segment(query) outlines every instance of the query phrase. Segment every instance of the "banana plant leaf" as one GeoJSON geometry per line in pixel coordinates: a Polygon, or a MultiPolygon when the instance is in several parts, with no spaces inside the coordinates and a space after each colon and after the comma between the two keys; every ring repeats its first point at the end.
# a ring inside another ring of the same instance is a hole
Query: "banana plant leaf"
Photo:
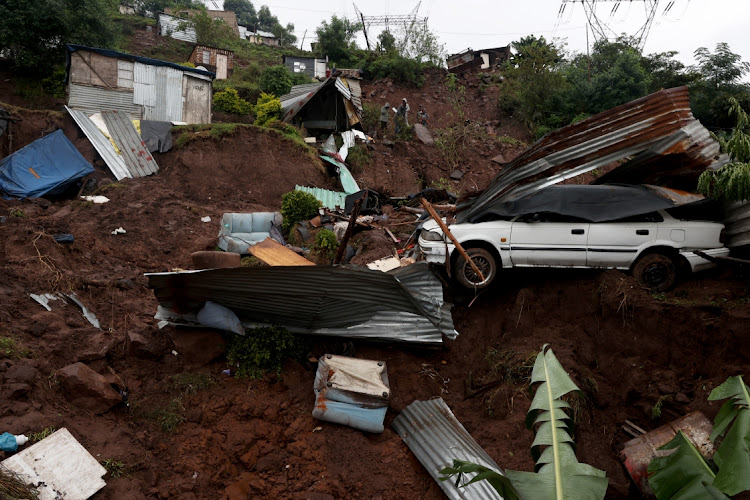
{"type": "Polygon", "coordinates": [[[501,496],[505,500],[519,500],[519,497],[509,478],[493,470],[481,465],[459,460],[453,460],[453,467],[447,467],[439,471],[441,481],[445,481],[457,474],[455,486],[466,486],[475,482],[483,480],[487,480],[490,484],[501,496]],[[477,474],[469,481],[461,485],[464,474],[477,474]]]}
{"type": "Polygon", "coordinates": [[[723,441],[715,453],[713,459],[719,469],[713,484],[717,488],[729,495],[735,495],[750,488],[750,391],[740,375],[729,378],[722,384],[711,392],[708,399],[712,401],[730,398],[722,407],[717,415],[711,437],[712,441],[720,436],[724,436],[723,441]]]}
{"type": "Polygon", "coordinates": [[[674,438],[668,443],[658,449],[662,451],[674,450],[665,456],[658,456],[653,459],[648,468],[649,475],[648,480],[651,487],[658,500],[682,500],[729,499],[713,485],[715,474],[703,457],[681,430],[677,432],[674,438]]]}

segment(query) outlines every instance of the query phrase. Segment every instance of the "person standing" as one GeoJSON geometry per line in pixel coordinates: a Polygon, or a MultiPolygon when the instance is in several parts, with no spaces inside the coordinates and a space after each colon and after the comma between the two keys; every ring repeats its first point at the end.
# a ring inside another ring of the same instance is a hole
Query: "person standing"
{"type": "Polygon", "coordinates": [[[399,106],[397,110],[396,117],[396,133],[399,134],[404,124],[408,126],[407,114],[408,110],[408,104],[406,98],[404,98],[399,106]]]}
{"type": "Polygon", "coordinates": [[[427,126],[428,124],[429,117],[428,113],[424,110],[422,104],[421,106],[420,104],[418,114],[417,112],[418,123],[422,124],[423,126],[427,126]]]}
{"type": "Polygon", "coordinates": [[[389,118],[389,111],[390,105],[387,101],[384,106],[381,108],[379,122],[380,120],[380,127],[383,137],[385,137],[387,129],[389,118]]]}

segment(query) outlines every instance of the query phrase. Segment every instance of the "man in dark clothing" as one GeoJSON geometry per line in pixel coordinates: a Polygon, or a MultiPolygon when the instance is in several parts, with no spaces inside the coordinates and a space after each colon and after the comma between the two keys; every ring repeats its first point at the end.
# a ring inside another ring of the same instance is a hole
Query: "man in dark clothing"
{"type": "Polygon", "coordinates": [[[419,110],[417,114],[418,122],[424,126],[428,125],[429,116],[425,110],[424,110],[422,105],[419,105],[419,110]]]}
{"type": "Polygon", "coordinates": [[[407,113],[409,109],[408,104],[406,98],[404,98],[399,106],[397,110],[396,119],[396,133],[399,134],[404,125],[408,125],[407,117],[407,113]]]}

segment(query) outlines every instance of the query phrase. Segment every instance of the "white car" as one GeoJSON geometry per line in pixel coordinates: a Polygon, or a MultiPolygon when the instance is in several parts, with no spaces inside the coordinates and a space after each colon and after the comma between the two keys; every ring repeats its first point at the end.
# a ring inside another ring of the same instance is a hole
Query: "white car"
{"type": "MultiPolygon", "coordinates": [[[[601,190],[607,186],[559,186],[545,189],[548,200],[552,188],[556,212],[537,211],[513,215],[531,208],[545,208],[545,203],[514,203],[512,209],[503,207],[475,222],[452,224],[448,228],[485,277],[481,280],[433,219],[423,224],[418,240],[421,252],[428,262],[450,264],[451,275],[463,286],[469,288],[484,288],[494,280],[500,268],[525,267],[596,268],[613,268],[632,271],[633,275],[654,291],[663,291],[673,287],[680,269],[695,271],[713,267],[713,263],[695,254],[692,250],[701,250],[710,256],[727,256],[730,250],[723,245],[723,223],[677,219],[662,209],[605,221],[585,220],[581,215],[596,220],[639,211],[645,208],[627,208],[625,203],[614,209],[606,203],[580,203],[580,196],[576,199],[580,206],[570,208],[556,196],[571,189],[586,193],[590,187],[601,190]]],[[[617,186],[618,195],[630,196],[628,187],[617,186]]],[[[652,205],[637,199],[641,207],[659,206],[659,201],[652,205]]]]}

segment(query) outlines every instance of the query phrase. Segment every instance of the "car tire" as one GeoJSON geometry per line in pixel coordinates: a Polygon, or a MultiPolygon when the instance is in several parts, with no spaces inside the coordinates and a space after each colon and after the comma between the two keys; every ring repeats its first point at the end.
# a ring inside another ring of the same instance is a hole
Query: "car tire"
{"type": "Polygon", "coordinates": [[[488,287],[494,279],[496,274],[497,264],[495,258],[492,253],[485,249],[481,248],[467,248],[466,252],[471,260],[476,264],[484,276],[484,281],[480,281],[479,278],[472,269],[471,265],[461,256],[457,258],[454,275],[456,280],[464,287],[470,289],[480,289],[488,287]]]}
{"type": "Polygon", "coordinates": [[[641,257],[634,265],[632,269],[633,276],[655,292],[663,292],[669,290],[675,285],[677,278],[677,267],[674,260],[670,256],[660,253],[650,253],[641,257]]]}

